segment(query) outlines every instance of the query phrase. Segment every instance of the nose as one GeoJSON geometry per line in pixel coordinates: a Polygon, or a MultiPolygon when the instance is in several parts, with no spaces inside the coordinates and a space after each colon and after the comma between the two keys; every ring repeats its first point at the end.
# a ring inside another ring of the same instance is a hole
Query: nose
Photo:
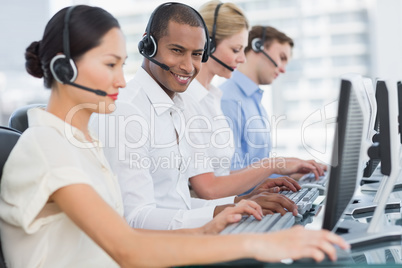
{"type": "Polygon", "coordinates": [[[122,68],[121,70],[118,71],[116,75],[115,80],[114,86],[117,88],[122,88],[126,87],[126,81],[124,77],[124,73],[122,68]]]}
{"type": "Polygon", "coordinates": [[[281,73],[285,73],[286,71],[286,64],[282,63],[281,65],[280,63],[279,70],[281,73]]]}
{"type": "Polygon", "coordinates": [[[242,63],[246,62],[246,58],[244,50],[242,50],[239,54],[238,58],[237,59],[237,63],[242,63]]]}
{"type": "Polygon", "coordinates": [[[187,55],[184,55],[181,60],[179,68],[184,71],[188,74],[193,72],[194,68],[194,66],[192,56],[191,54],[187,55]]]}

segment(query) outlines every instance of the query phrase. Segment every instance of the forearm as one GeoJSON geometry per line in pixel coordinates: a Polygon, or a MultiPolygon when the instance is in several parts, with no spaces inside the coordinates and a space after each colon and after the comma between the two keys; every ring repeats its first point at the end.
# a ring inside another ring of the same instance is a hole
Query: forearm
{"type": "Polygon", "coordinates": [[[158,233],[154,234],[146,234],[136,233],[134,237],[131,237],[125,242],[130,243],[131,247],[128,253],[129,258],[125,258],[124,262],[118,263],[123,267],[132,267],[133,265],[137,267],[153,267],[198,264],[203,264],[219,262],[242,258],[248,258],[252,257],[247,242],[249,238],[243,235],[217,236],[186,235],[170,234],[162,234],[158,233]]]}
{"type": "Polygon", "coordinates": [[[196,176],[190,179],[193,189],[200,198],[209,199],[214,199],[241,194],[260,183],[264,179],[273,174],[274,170],[270,165],[269,160],[263,160],[240,170],[233,172],[229,175],[217,177],[212,174],[211,175],[203,174],[196,176]]]}

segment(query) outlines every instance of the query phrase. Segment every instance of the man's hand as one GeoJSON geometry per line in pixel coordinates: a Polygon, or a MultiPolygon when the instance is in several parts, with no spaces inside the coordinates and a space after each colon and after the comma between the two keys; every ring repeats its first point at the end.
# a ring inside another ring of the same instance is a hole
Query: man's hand
{"type": "Polygon", "coordinates": [[[264,180],[251,192],[253,195],[258,194],[258,193],[267,191],[272,193],[276,193],[282,190],[289,190],[295,192],[300,190],[301,188],[297,181],[289,177],[279,177],[277,178],[268,178],[264,180]]]}
{"type": "Polygon", "coordinates": [[[298,213],[297,206],[294,202],[284,195],[276,193],[264,192],[252,195],[253,192],[249,194],[235,198],[235,202],[240,202],[240,200],[246,199],[254,201],[261,206],[264,215],[276,213],[283,215],[288,212],[292,212],[295,217],[298,213]]]}

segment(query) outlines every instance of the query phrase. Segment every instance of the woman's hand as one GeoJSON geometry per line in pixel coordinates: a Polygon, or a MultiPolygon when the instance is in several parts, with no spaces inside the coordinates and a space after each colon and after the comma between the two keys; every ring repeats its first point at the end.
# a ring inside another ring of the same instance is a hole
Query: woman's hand
{"type": "Polygon", "coordinates": [[[221,232],[226,226],[232,223],[235,223],[241,220],[242,215],[250,215],[254,216],[257,220],[261,220],[263,216],[262,210],[260,206],[256,202],[248,200],[243,200],[230,207],[226,207],[209,222],[202,227],[201,228],[203,234],[217,234],[221,232]]]}
{"type": "Polygon", "coordinates": [[[287,175],[298,174],[305,174],[310,172],[314,173],[317,179],[321,176],[323,176],[325,171],[327,170],[327,166],[323,164],[319,163],[314,160],[303,160],[296,158],[285,158],[279,157],[277,158],[270,158],[266,161],[269,161],[269,166],[275,170],[273,171],[277,174],[287,175]]]}
{"type": "Polygon", "coordinates": [[[312,258],[318,262],[324,260],[326,254],[332,262],[336,260],[336,252],[335,245],[345,250],[349,249],[351,247],[339,236],[326,230],[308,230],[299,225],[286,230],[257,236],[254,240],[249,243],[250,249],[256,259],[261,261],[278,262],[284,259],[291,259],[295,260],[303,258],[312,258]]]}

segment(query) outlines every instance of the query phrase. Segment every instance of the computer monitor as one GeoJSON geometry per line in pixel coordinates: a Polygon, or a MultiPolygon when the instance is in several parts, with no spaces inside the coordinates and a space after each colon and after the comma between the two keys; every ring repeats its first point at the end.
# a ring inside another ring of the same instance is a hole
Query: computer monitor
{"type": "MultiPolygon", "coordinates": [[[[378,142],[379,122],[378,118],[377,99],[375,95],[375,90],[372,82],[370,78],[365,78],[364,83],[367,96],[369,101],[370,115],[369,127],[367,133],[367,137],[370,144],[378,142]]],[[[363,172],[363,178],[370,178],[380,162],[379,158],[370,157],[363,172]]],[[[370,180],[366,179],[362,179],[361,183],[370,182],[378,182],[379,178],[375,179],[370,180]]]]}
{"type": "MultiPolygon", "coordinates": [[[[352,215],[355,217],[360,217],[365,216],[369,213],[374,212],[379,200],[383,194],[381,190],[388,181],[387,179],[390,174],[391,165],[390,136],[389,121],[396,121],[392,123],[396,123],[397,118],[391,120],[389,112],[388,91],[387,86],[384,80],[376,80],[376,96],[377,106],[382,108],[377,110],[376,123],[377,131],[374,142],[368,151],[368,154],[370,158],[368,164],[372,169],[376,162],[381,162],[381,171],[382,177],[378,179],[380,182],[364,184],[361,187],[362,192],[370,191],[375,193],[374,197],[368,194],[360,195],[353,200],[353,204],[349,205],[344,214],[352,215]]],[[[389,199],[386,205],[386,209],[390,211],[399,210],[402,202],[398,199],[389,199]]],[[[397,129],[396,131],[392,136],[397,135],[397,129]]],[[[394,187],[399,184],[396,181],[394,187]]],[[[366,166],[365,172],[367,172],[367,168],[366,166]]]]}
{"type": "Polygon", "coordinates": [[[346,208],[350,203],[355,192],[356,186],[363,170],[363,164],[361,155],[364,150],[365,136],[362,134],[368,129],[369,119],[367,115],[367,98],[361,86],[361,77],[357,75],[349,75],[346,77],[342,77],[340,87],[340,92],[338,104],[338,113],[335,138],[333,146],[332,157],[332,161],[337,161],[337,163],[332,162],[327,187],[327,192],[322,229],[335,230],[337,224],[341,218],[346,208]]]}
{"type": "Polygon", "coordinates": [[[338,111],[338,124],[337,129],[338,139],[334,144],[333,157],[338,157],[339,165],[331,167],[322,228],[333,231],[343,233],[343,236],[353,247],[379,241],[401,240],[402,226],[383,226],[382,224],[387,200],[399,175],[399,151],[394,150],[392,146],[399,142],[397,138],[397,122],[394,118],[396,114],[396,106],[389,100],[395,100],[393,94],[389,94],[385,81],[377,80],[377,97],[379,109],[380,133],[380,145],[375,145],[370,150],[379,152],[384,163],[384,173],[388,174],[382,185],[377,205],[371,223],[363,223],[353,220],[340,220],[347,206],[351,203],[356,188],[356,184],[361,177],[360,172],[362,163],[361,158],[365,151],[363,132],[368,123],[367,114],[365,110],[364,98],[358,85],[358,77],[348,77],[342,79],[338,111]]]}

